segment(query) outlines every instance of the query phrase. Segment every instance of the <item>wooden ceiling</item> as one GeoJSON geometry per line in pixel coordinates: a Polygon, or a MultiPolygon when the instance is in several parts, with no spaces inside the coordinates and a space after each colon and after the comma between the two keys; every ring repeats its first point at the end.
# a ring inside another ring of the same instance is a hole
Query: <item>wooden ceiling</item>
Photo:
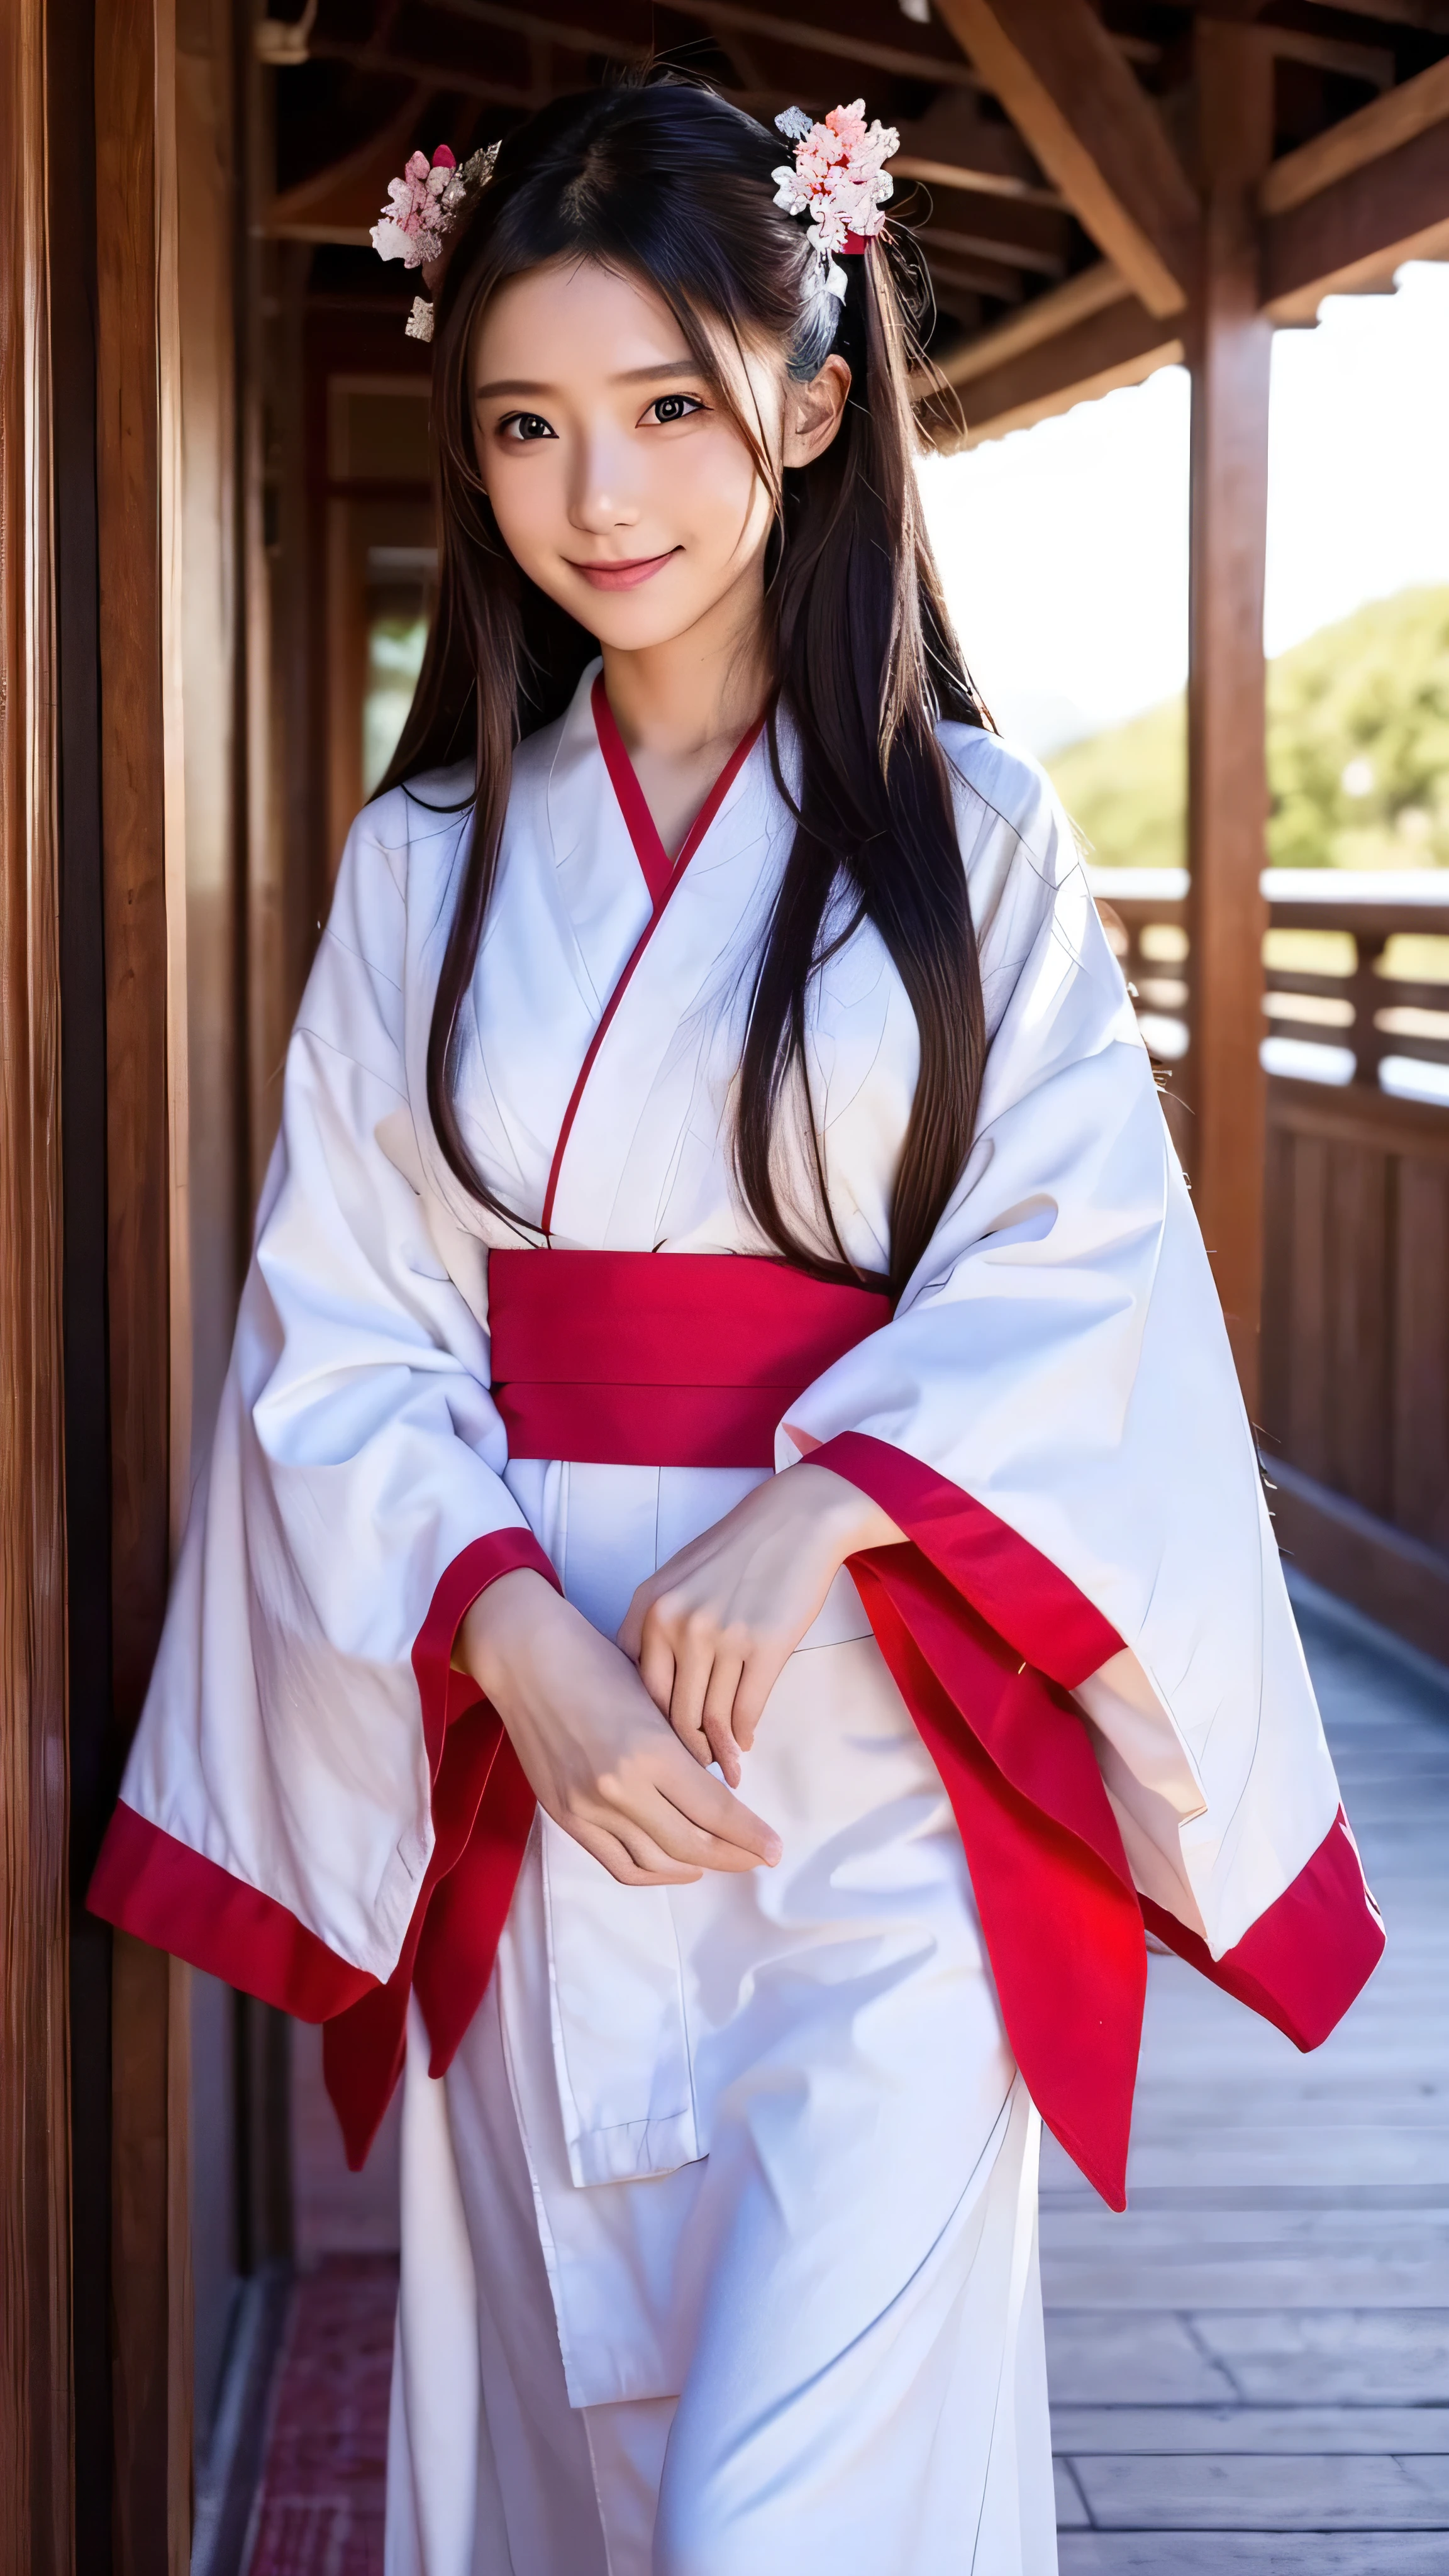
{"type": "MultiPolygon", "coordinates": [[[[1232,23],[1271,61],[1272,152],[1257,195],[1263,305],[1277,321],[1310,322],[1324,293],[1384,286],[1405,257],[1449,257],[1449,0],[1363,0],[1351,10],[1312,0],[1217,0],[1212,8],[1071,0],[791,0],[783,9],[740,0],[539,0],[309,0],[301,19],[267,18],[255,29],[258,55],[275,69],[276,182],[267,229],[285,238],[363,246],[392,173],[411,146],[448,140],[459,153],[506,131],[551,96],[648,59],[692,67],[765,122],[795,102],[817,112],[856,95],[902,134],[892,212],[911,225],[927,251],[938,307],[931,352],[957,390],[973,443],[1181,357],[1191,323],[1203,210],[1197,175],[1199,33],[1205,22],[1232,23]]],[[[955,411],[932,425],[953,444],[963,434],[955,411]]]]}

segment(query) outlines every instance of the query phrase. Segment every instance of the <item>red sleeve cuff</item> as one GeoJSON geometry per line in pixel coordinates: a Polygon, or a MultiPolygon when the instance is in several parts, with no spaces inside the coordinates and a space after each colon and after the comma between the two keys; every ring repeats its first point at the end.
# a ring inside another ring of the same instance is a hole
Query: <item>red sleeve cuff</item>
{"type": "Polygon", "coordinates": [[[1143,1895],[1139,1901],[1147,1928],[1206,1977],[1273,2024],[1304,2052],[1317,2048],[1330,2035],[1373,1972],[1385,1947],[1383,1920],[1365,1882],[1358,1852],[1341,1805],[1329,1833],[1291,1884],[1216,1962],[1203,1941],[1169,1912],[1143,1895]]]}
{"type": "Polygon", "coordinates": [[[491,1584],[512,1571],[525,1569],[537,1572],[557,1590],[562,1589],[551,1561],[529,1530],[512,1528],[482,1536],[460,1552],[441,1575],[411,1653],[420,1694],[424,1733],[431,1771],[436,1779],[448,1726],[483,1697],[471,1678],[453,1670],[452,1658],[458,1630],[471,1605],[491,1584]]]}
{"type": "Polygon", "coordinates": [[[809,1464],[829,1467],[872,1498],[990,1626],[1033,1666],[1064,1688],[1073,1689],[1122,1649],[1123,1639],[1059,1568],[965,1491],[892,1444],[861,1433],[847,1431],[811,1450],[809,1464]]]}
{"type": "Polygon", "coordinates": [[[290,1911],[121,1802],[110,1821],[86,1900],[88,1909],[115,1926],[303,2020],[317,2023],[345,2010],[378,1986],[378,1979],[338,1957],[290,1911]]]}

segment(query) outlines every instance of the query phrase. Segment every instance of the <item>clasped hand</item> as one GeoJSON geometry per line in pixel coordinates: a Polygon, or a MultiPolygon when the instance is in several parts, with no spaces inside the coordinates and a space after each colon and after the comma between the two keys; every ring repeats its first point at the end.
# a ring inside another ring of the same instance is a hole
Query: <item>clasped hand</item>
{"type": "Polygon", "coordinates": [[[715,1762],[733,1788],[741,1777],[740,1753],[750,1750],[767,1700],[786,1663],[824,1604],[833,1577],[849,1555],[903,1536],[886,1514],[835,1472],[803,1463],[769,1479],[637,1588],[618,1641],[636,1665],[646,1690],[681,1742],[702,1766],[715,1762]]]}
{"type": "Polygon", "coordinates": [[[885,1514],[834,1472],[801,1464],[767,1481],[638,1588],[615,1646],[537,1574],[521,1569],[501,1578],[476,1600],[460,1628],[457,1655],[497,1709],[530,1784],[545,1811],[623,1884],[688,1884],[708,1869],[740,1872],[780,1858],[779,1837],[734,1794],[764,1706],[784,1664],[818,1613],[835,1573],[848,1555],[902,1536],[885,1514]]]}

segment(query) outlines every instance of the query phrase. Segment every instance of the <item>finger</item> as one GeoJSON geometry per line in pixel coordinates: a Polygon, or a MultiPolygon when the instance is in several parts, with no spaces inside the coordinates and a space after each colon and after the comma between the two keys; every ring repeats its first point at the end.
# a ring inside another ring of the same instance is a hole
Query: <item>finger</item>
{"type": "MultiPolygon", "coordinates": [[[[682,1800],[677,1801],[651,1777],[602,1788],[603,1804],[588,1811],[580,1821],[620,1842],[641,1871],[697,1874],[702,1868],[748,1870],[758,1865],[760,1853],[743,1847],[739,1839],[722,1837],[688,1814],[682,1800]]],[[[699,1774],[689,1762],[679,1761],[678,1776],[687,1794],[699,1774]]]]}
{"type": "MultiPolygon", "coordinates": [[[[678,1738],[706,1765],[711,1758],[703,1728],[703,1713],[714,1664],[721,1643],[715,1619],[706,1611],[692,1610],[681,1621],[676,1617],[666,1622],[674,1659],[674,1677],[667,1713],[678,1738]]],[[[665,1604],[658,1604],[654,1618],[646,1626],[664,1624],[665,1604]]]]}
{"type": "Polygon", "coordinates": [[[690,1882],[712,1864],[706,1844],[708,1839],[681,1829],[681,1821],[666,1801],[651,1802],[648,1819],[626,1813],[614,1817],[610,1828],[641,1874],[676,1883],[690,1882]]]}
{"type": "Polygon", "coordinates": [[[697,1878],[704,1869],[744,1871],[758,1866],[758,1855],[725,1841],[691,1821],[665,1794],[651,1783],[633,1787],[627,1804],[610,1805],[603,1816],[587,1818],[588,1829],[621,1845],[643,1880],[677,1883],[697,1878]]]}
{"type": "Polygon", "coordinates": [[[644,1622],[658,1587],[658,1574],[643,1581],[635,1590],[628,1609],[617,1633],[616,1642],[624,1653],[637,1664],[639,1660],[644,1622]]]}
{"type": "Polygon", "coordinates": [[[716,1654],[705,1697],[702,1719],[703,1732],[713,1759],[717,1762],[731,1788],[737,1788],[741,1774],[739,1759],[740,1742],[734,1729],[733,1714],[742,1674],[748,1669],[747,1660],[737,1652],[730,1654],[722,1650],[716,1654]]]}
{"type": "Polygon", "coordinates": [[[693,1884],[702,1876],[705,1864],[674,1860],[658,1849],[646,1833],[637,1833],[637,1852],[615,1832],[576,1818],[565,1823],[564,1830],[604,1866],[620,1884],[644,1886],[693,1884]]]}
{"type": "Polygon", "coordinates": [[[687,1720],[677,1717],[672,1704],[668,1720],[678,1740],[696,1763],[707,1770],[715,1756],[711,1743],[702,1726],[697,1725],[690,1729],[687,1720]]]}
{"type": "Polygon", "coordinates": [[[771,1694],[789,1658],[789,1652],[776,1646],[757,1646],[746,1653],[733,1701],[731,1720],[733,1738],[743,1751],[751,1749],[757,1729],[771,1694]]]}
{"type": "Polygon", "coordinates": [[[732,1791],[710,1773],[681,1762],[662,1771],[659,1777],[660,1794],[691,1822],[706,1833],[773,1865],[781,1856],[782,1844],[773,1828],[746,1806],[732,1791]]]}
{"type": "Polygon", "coordinates": [[[662,1716],[670,1721],[672,1696],[675,1684],[676,1664],[674,1647],[652,1603],[643,1620],[637,1660],[640,1677],[651,1699],[662,1716]]]}
{"type": "Polygon", "coordinates": [[[699,1609],[689,1615],[681,1641],[676,1630],[676,1673],[669,1714],[674,1731],[704,1765],[718,1759],[734,1786],[737,1775],[730,1768],[736,1749],[731,1731],[731,1709],[749,1645],[748,1632],[737,1625],[721,1625],[713,1613],[699,1609]]]}
{"type": "MultiPolygon", "coordinates": [[[[743,1847],[737,1840],[722,1838],[692,1821],[661,1792],[657,1806],[651,1806],[649,1821],[649,1840],[669,1855],[675,1865],[729,1874],[749,1873],[761,1865],[762,1854],[743,1847]]],[[[620,1825],[620,1832],[628,1833],[627,1825],[620,1825]]]]}

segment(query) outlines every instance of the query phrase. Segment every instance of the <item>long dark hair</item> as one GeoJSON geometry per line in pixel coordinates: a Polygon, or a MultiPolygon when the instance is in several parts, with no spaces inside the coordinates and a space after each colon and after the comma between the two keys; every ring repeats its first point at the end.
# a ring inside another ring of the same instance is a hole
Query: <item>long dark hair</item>
{"type": "MultiPolygon", "coordinates": [[[[562,713],[596,647],[592,638],[521,573],[500,539],[475,460],[468,349],[484,302],[506,280],[560,257],[587,258],[641,279],[663,298],[773,487],[774,464],[720,380],[718,342],[775,344],[796,380],[811,380],[835,347],[851,366],[852,388],[836,440],[814,464],[779,478],[767,602],[778,701],[798,738],[797,829],[757,967],[740,1070],[734,1149],[739,1188],[766,1239],[786,1261],[824,1279],[854,1278],[825,1190],[824,1144],[810,1098],[806,1041],[810,987],[824,960],[867,918],[891,954],[917,1019],[920,1069],[892,1196],[890,1286],[898,1294],[929,1242],[970,1150],[985,1052],[980,969],[937,719],[985,720],[946,610],[917,502],[909,376],[923,270],[908,238],[886,233],[848,260],[844,307],[826,292],[803,225],[775,206],[771,172],[784,148],[753,120],[701,85],[660,77],[557,100],[508,138],[450,262],[439,302],[433,391],[441,550],[438,606],[415,698],[383,788],[471,752],[475,761],[474,833],[437,988],[427,1061],[428,1108],[449,1167],[475,1198],[517,1224],[472,1163],[453,1101],[457,1034],[495,877],[515,742],[562,713]],[[781,1206],[771,1140],[785,1095],[801,1102],[819,1201],[807,1240],[797,1211],[781,1206]]],[[[776,778],[787,789],[772,723],[776,778]]]]}

